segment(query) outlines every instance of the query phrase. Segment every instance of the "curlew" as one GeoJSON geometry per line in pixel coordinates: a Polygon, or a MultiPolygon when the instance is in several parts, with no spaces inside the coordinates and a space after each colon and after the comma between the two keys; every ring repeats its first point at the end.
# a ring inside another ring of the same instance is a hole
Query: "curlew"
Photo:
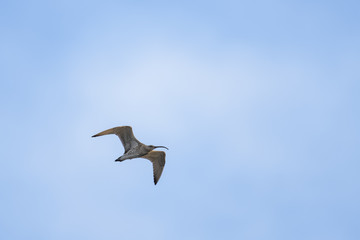
{"type": "Polygon", "coordinates": [[[147,159],[151,161],[153,165],[153,173],[154,181],[155,185],[156,185],[162,173],[165,163],[165,152],[161,151],[152,151],[156,148],[164,148],[169,149],[166,147],[162,146],[146,145],[142,143],[136,139],[130,126],[122,126],[120,127],[115,127],[101,132],[92,136],[92,137],[96,137],[105,135],[109,134],[113,134],[117,135],[120,139],[125,150],[124,154],[115,160],[121,162],[128,159],[139,158],[143,158],[147,159]]]}

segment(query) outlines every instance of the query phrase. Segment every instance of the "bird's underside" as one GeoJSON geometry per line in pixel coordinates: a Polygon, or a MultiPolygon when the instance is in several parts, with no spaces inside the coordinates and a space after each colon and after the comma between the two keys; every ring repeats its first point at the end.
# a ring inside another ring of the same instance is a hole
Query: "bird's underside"
{"type": "Polygon", "coordinates": [[[166,154],[162,151],[153,151],[153,149],[160,147],[168,149],[166,147],[160,146],[146,145],[142,143],[136,139],[130,126],[124,126],[120,127],[117,127],[106,130],[92,136],[92,137],[96,137],[110,134],[114,134],[118,136],[121,141],[123,146],[125,150],[124,154],[114,161],[119,161],[121,162],[128,159],[139,158],[144,158],[149,160],[152,162],[153,166],[154,183],[156,185],[158,181],[161,176],[165,163],[165,158],[166,154]]]}

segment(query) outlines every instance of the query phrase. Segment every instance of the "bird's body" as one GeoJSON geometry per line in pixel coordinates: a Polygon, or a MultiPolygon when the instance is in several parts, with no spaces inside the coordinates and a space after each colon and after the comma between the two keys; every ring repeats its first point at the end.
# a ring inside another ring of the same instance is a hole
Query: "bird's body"
{"type": "Polygon", "coordinates": [[[92,137],[96,137],[105,135],[109,134],[113,134],[117,135],[120,139],[123,145],[125,150],[124,154],[114,161],[123,161],[128,159],[139,158],[143,158],[147,159],[151,161],[153,165],[154,177],[154,181],[155,185],[156,185],[162,173],[165,163],[165,152],[161,151],[152,151],[156,148],[167,148],[163,146],[146,145],[142,143],[136,139],[130,126],[124,126],[120,127],[117,127],[106,130],[92,136],[92,137]]]}
{"type": "Polygon", "coordinates": [[[152,149],[147,147],[146,145],[142,144],[143,145],[139,145],[131,149],[127,152],[125,153],[116,160],[117,161],[121,161],[129,159],[138,158],[143,156],[149,153],[152,149]]]}

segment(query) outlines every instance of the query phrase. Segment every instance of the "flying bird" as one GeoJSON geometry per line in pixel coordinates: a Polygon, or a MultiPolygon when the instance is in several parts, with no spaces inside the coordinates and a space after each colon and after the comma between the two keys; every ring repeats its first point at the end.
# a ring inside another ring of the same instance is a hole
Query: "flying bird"
{"type": "Polygon", "coordinates": [[[142,143],[136,139],[130,126],[123,126],[119,127],[115,127],[101,132],[92,136],[92,137],[96,137],[111,134],[117,135],[120,139],[125,150],[124,154],[115,160],[121,162],[128,159],[139,158],[143,158],[147,159],[151,161],[153,165],[153,173],[154,181],[155,185],[156,185],[161,175],[165,165],[165,158],[166,154],[162,151],[152,151],[156,148],[164,148],[168,150],[168,148],[163,146],[146,145],[142,143]]]}

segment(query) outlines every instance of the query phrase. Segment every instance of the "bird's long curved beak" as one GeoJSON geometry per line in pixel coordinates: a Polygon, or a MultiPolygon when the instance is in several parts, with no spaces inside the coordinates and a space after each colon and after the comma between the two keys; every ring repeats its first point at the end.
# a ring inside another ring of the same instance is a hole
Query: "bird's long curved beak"
{"type": "Polygon", "coordinates": [[[163,146],[155,146],[155,148],[164,148],[168,150],[169,150],[167,147],[163,146]]]}

